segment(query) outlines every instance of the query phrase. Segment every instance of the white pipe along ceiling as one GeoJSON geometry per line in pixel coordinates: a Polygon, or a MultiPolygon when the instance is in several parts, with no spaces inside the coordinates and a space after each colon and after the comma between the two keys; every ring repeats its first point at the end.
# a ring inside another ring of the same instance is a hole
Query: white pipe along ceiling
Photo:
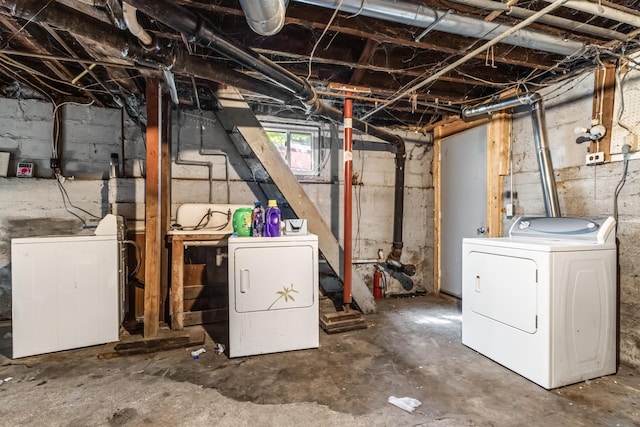
{"type": "MultiPolygon", "coordinates": [[[[446,12],[436,10],[419,4],[398,1],[376,0],[295,0],[298,2],[333,9],[339,8],[343,12],[425,28],[437,21],[437,25],[433,29],[438,31],[486,40],[491,40],[513,28],[508,25],[494,23],[451,13],[441,19],[438,18],[446,12]]],[[[571,55],[583,49],[583,43],[527,29],[520,29],[502,40],[502,43],[563,55],[571,55]]]]}
{"type": "MultiPolygon", "coordinates": [[[[625,11],[612,8],[601,4],[600,2],[594,3],[587,1],[568,0],[563,6],[591,14],[597,16],[613,20],[640,28],[640,14],[633,14],[625,11]]],[[[543,0],[548,3],[552,3],[554,0],[543,0]]]]}

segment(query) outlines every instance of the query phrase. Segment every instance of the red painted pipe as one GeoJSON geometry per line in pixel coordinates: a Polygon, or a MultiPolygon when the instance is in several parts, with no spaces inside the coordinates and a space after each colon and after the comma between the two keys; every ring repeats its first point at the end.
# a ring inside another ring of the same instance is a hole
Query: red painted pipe
{"type": "MultiPolygon", "coordinates": [[[[344,103],[344,205],[344,300],[345,309],[349,309],[352,302],[352,297],[351,292],[352,286],[352,131],[352,99],[346,97],[344,103]]],[[[349,95],[349,91],[345,94],[349,95]]]]}

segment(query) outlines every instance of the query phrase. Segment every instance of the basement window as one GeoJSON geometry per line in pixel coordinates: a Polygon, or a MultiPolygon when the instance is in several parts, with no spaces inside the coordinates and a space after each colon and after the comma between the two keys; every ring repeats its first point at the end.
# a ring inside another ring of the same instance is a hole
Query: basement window
{"type": "Polygon", "coordinates": [[[316,127],[279,124],[264,124],[264,129],[269,139],[277,148],[282,157],[295,175],[309,176],[318,174],[319,129],[316,127]]]}

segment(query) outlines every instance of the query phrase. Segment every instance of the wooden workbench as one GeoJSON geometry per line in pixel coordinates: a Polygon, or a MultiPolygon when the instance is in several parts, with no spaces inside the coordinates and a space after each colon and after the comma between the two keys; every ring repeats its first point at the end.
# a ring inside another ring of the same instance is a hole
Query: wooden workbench
{"type": "Polygon", "coordinates": [[[231,234],[214,234],[210,231],[190,231],[172,230],[167,235],[167,241],[171,246],[171,297],[170,301],[171,321],[171,330],[182,330],[184,327],[184,259],[185,247],[194,246],[202,246],[219,247],[228,245],[228,238],[231,234]]]}

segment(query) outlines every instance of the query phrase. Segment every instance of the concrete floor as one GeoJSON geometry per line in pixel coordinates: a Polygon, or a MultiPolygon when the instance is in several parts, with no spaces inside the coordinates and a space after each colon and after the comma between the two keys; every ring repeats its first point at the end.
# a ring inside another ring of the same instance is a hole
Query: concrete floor
{"type": "Polygon", "coordinates": [[[625,426],[640,425],[640,373],[623,365],[615,375],[548,391],[463,346],[460,341],[460,310],[455,302],[427,296],[380,301],[378,314],[366,316],[369,329],[334,335],[320,334],[320,349],[233,359],[215,354],[210,339],[204,344],[208,352],[193,361],[189,348],[103,360],[96,358],[103,346],[13,360],[8,357],[10,338],[5,327],[0,336],[0,379],[14,378],[0,385],[0,425],[127,426],[149,425],[280,426],[318,425],[325,426],[347,423],[351,426],[625,426]],[[420,399],[423,403],[414,414],[407,413],[387,403],[390,395],[420,399]]]}

